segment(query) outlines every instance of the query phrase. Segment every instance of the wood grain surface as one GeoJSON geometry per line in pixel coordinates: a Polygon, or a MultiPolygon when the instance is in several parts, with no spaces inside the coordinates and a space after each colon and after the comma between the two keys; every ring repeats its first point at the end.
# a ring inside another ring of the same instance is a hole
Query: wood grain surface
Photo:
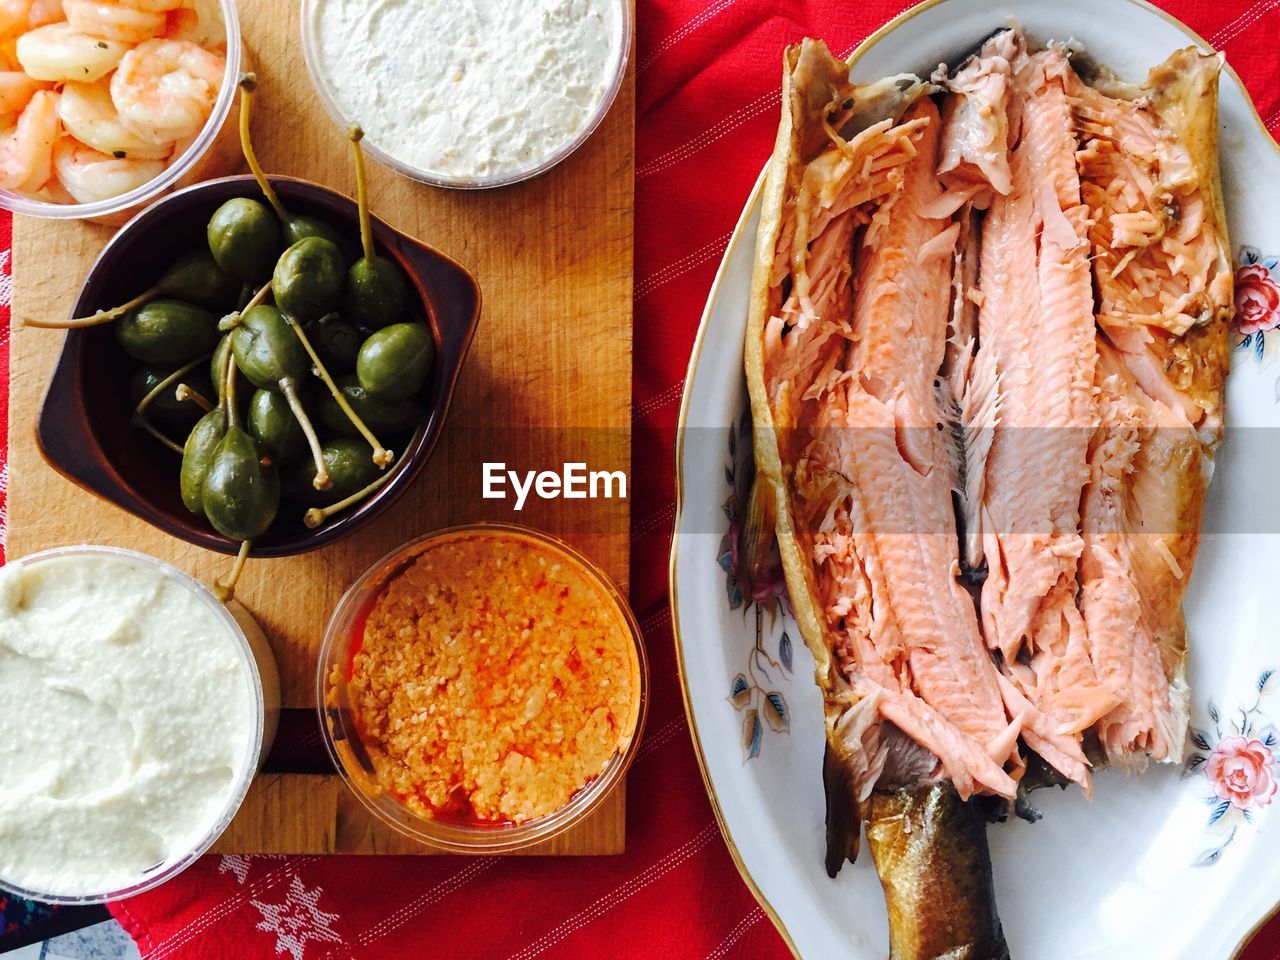
{"type": "MultiPolygon", "coordinates": [[[[558,168],[537,180],[497,191],[446,191],[418,185],[372,164],[371,205],[389,224],[436,246],[472,269],[483,291],[482,318],[439,446],[418,482],[387,514],[352,538],[302,557],[250,562],[237,595],[269,634],[280,665],[284,707],[313,708],[314,658],[327,620],[344,588],[378,557],[411,537],[444,526],[483,519],[519,522],[563,535],[627,588],[629,506],[627,500],[532,500],[517,514],[511,500],[482,499],[482,463],[503,460],[512,470],[557,469],[565,462],[584,461],[594,469],[630,470],[634,83],[630,74],[609,116],[585,146],[558,168]]],[[[63,335],[21,326],[22,317],[67,315],[85,273],[112,230],[101,226],[15,217],[10,424],[9,557],[63,544],[96,543],[127,547],[162,557],[206,581],[225,570],[227,559],[174,540],[59,476],[43,462],[34,440],[34,424],[63,335]]],[[[306,79],[299,37],[299,4],[290,0],[242,0],[242,29],[260,82],[254,140],[267,171],[306,177],[354,194],[354,178],[345,136],[326,114],[306,79]]],[[[335,775],[263,774],[216,851],[246,853],[430,853],[373,822],[335,775]]],[[[530,853],[612,854],[624,849],[624,796],[620,788],[598,813],[574,831],[530,853]]],[[[157,470],[177,471],[157,448],[157,470]]]]}

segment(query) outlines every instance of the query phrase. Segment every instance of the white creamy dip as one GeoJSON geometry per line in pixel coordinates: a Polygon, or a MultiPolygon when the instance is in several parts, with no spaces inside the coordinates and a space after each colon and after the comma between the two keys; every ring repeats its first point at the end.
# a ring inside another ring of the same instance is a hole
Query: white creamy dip
{"type": "Polygon", "coordinates": [[[622,51],[617,0],[313,0],[310,25],[319,62],[314,64],[344,118],[363,127],[367,141],[394,159],[421,172],[452,179],[487,178],[529,170],[582,133],[611,84],[622,51]]]}
{"type": "Polygon", "coordinates": [[[218,822],[251,763],[256,763],[261,734],[253,675],[238,640],[217,613],[189,588],[149,566],[110,556],[79,555],[12,563],[0,570],[0,873],[0,882],[59,896],[99,895],[129,887],[192,851],[218,822]]]}

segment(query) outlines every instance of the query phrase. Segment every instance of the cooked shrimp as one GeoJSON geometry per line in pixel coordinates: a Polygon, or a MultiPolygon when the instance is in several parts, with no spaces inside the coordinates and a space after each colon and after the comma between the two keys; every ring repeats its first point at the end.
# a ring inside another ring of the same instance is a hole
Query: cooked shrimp
{"type": "Polygon", "coordinates": [[[116,158],[88,147],[69,137],[64,137],[57,143],[53,157],[54,168],[62,185],[78,202],[87,203],[115,197],[141,186],[162,173],[166,166],[165,161],[122,158],[116,158]]]}
{"type": "Polygon", "coordinates": [[[15,38],[21,34],[47,24],[63,19],[62,0],[0,0],[0,41],[7,41],[15,38]]]}
{"type": "Polygon", "coordinates": [[[105,154],[131,159],[166,159],[172,151],[172,144],[156,145],[141,139],[121,122],[109,92],[107,79],[103,79],[95,84],[67,83],[62,90],[58,106],[58,114],[67,133],[84,144],[105,154]]]}
{"type": "Polygon", "coordinates": [[[111,40],[94,37],[77,31],[68,23],[62,22],[44,26],[24,34],[17,40],[17,58],[27,74],[36,80],[94,82],[118,66],[128,49],[127,45],[111,40]]]}
{"type": "Polygon", "coordinates": [[[65,204],[76,204],[75,198],[62,187],[56,177],[51,177],[47,184],[35,191],[25,193],[28,196],[46,203],[65,204]]]}
{"type": "Polygon", "coordinates": [[[59,133],[59,122],[57,114],[57,94],[46,89],[35,93],[20,115],[14,128],[0,135],[0,188],[11,190],[34,191],[44,186],[51,177],[53,152],[59,133]]]}
{"type": "Polygon", "coordinates": [[[156,144],[166,143],[192,136],[201,129],[211,113],[223,77],[225,59],[188,41],[164,40],[148,40],[124,55],[110,83],[111,96],[122,122],[140,137],[156,144]]]}
{"type": "Polygon", "coordinates": [[[188,0],[184,5],[167,13],[167,22],[162,36],[167,39],[190,41],[208,50],[226,50],[226,27],[218,0],[188,0]]]}
{"type": "Polygon", "coordinates": [[[0,72],[0,115],[16,115],[24,109],[37,91],[48,88],[49,84],[31,79],[22,71],[5,70],[0,72]]]}
{"type": "Polygon", "coordinates": [[[138,43],[157,36],[166,28],[166,17],[165,13],[139,9],[132,0],[65,0],[66,21],[77,31],[97,37],[128,43],[138,43]]]}
{"type": "Polygon", "coordinates": [[[32,0],[29,11],[28,20],[29,29],[34,29],[41,26],[60,21],[65,19],[64,0],[32,0]]]}

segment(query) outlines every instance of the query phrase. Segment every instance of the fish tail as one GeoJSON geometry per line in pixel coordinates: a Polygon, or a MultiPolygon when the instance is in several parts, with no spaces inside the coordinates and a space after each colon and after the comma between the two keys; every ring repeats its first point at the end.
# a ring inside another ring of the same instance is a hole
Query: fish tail
{"type": "Polygon", "coordinates": [[[890,960],[1010,960],[995,903],[991,860],[986,835],[986,815],[980,802],[962,802],[950,784],[932,781],[890,791],[875,791],[861,806],[871,853],[884,890],[890,922],[890,960]]]}
{"type": "Polygon", "coordinates": [[[845,862],[854,863],[859,850],[861,822],[856,800],[856,793],[851,767],[843,762],[828,742],[825,750],[823,768],[823,777],[826,799],[826,846],[825,865],[828,876],[834,879],[845,862]]]}

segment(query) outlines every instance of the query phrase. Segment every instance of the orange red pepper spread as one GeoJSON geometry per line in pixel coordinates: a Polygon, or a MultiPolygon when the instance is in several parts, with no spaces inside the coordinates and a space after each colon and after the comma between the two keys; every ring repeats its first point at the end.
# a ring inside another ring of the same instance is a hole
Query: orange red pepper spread
{"type": "Polygon", "coordinates": [[[349,691],[351,708],[374,767],[376,782],[420,816],[476,822],[521,822],[555,812],[593,778],[634,735],[639,709],[639,662],[627,622],[605,587],[577,562],[537,539],[516,534],[465,534],[433,544],[385,585],[370,609],[350,664],[349,691]]]}

